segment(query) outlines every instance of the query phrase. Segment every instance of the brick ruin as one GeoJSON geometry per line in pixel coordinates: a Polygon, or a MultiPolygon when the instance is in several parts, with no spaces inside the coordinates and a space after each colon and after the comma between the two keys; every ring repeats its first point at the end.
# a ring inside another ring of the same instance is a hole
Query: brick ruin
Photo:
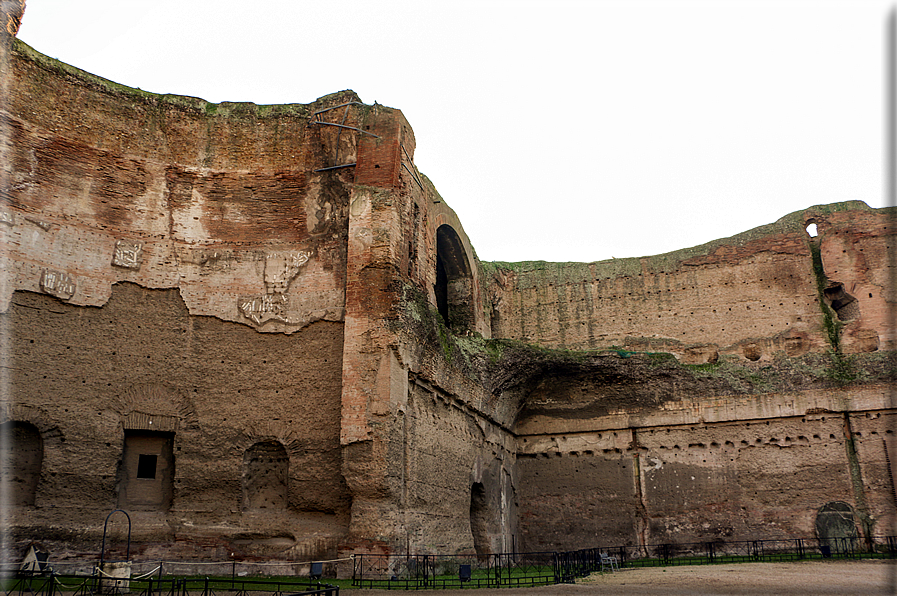
{"type": "Polygon", "coordinates": [[[892,462],[895,458],[895,209],[872,209],[862,202],[814,206],[736,236],[662,255],[587,263],[480,263],[459,219],[414,164],[415,134],[399,110],[363,103],[351,90],[325,96],[308,105],[211,104],[192,97],[157,95],[121,86],[41,55],[14,37],[8,24],[2,47],[0,222],[2,372],[3,475],[10,499],[3,512],[11,559],[36,539],[58,558],[97,555],[106,514],[120,506],[134,520],[132,552],[139,558],[309,560],[356,552],[497,552],[724,539],[802,537],[830,531],[823,520],[833,510],[860,536],[894,534],[896,497],[892,462]]]}

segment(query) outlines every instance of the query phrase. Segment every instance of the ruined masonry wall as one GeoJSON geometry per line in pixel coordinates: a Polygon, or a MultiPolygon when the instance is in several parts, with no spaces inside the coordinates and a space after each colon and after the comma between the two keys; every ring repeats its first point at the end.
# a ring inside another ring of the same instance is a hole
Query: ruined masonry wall
{"type": "MultiPolygon", "coordinates": [[[[304,540],[302,514],[323,512],[336,518],[347,513],[350,499],[342,476],[338,433],[342,325],[320,321],[289,337],[258,333],[246,327],[208,317],[190,316],[176,290],[146,290],[130,283],[116,286],[111,298],[102,309],[71,306],[45,295],[18,291],[3,322],[12,332],[11,384],[16,388],[15,402],[4,404],[4,416],[36,424],[44,439],[44,460],[34,508],[12,526],[16,543],[36,539],[51,541],[59,537],[35,528],[72,528],[67,548],[95,550],[105,514],[116,507],[123,433],[131,431],[172,433],[175,460],[174,497],[169,511],[135,517],[135,541],[185,541],[195,534],[209,534],[203,528],[222,524],[286,538],[285,549],[304,540]],[[287,508],[249,517],[242,515],[244,451],[262,441],[276,441],[285,446],[289,460],[287,508]]],[[[223,552],[234,536],[214,532],[223,552]]],[[[67,551],[56,543],[56,555],[63,556],[67,551]]]]}
{"type": "Polygon", "coordinates": [[[825,274],[842,282],[857,300],[862,321],[853,321],[845,331],[845,352],[893,349],[893,329],[885,321],[895,302],[889,291],[894,259],[887,257],[894,248],[893,216],[886,210],[873,210],[858,202],[809,209],[783,218],[779,222],[727,239],[664,255],[590,263],[545,263],[495,264],[488,292],[492,307],[492,336],[524,340],[549,347],[583,350],[617,346],[639,351],[671,351],[685,363],[711,362],[720,352],[752,360],[772,358],[779,350],[790,357],[831,348],[823,328],[807,222],[817,223],[825,274]]]}
{"type": "Polygon", "coordinates": [[[403,517],[395,522],[406,534],[412,552],[508,552],[512,546],[516,529],[515,490],[516,465],[514,449],[515,443],[511,434],[436,390],[414,382],[410,387],[408,402],[398,415],[395,428],[398,435],[390,443],[390,475],[394,477],[403,517]],[[488,512],[488,523],[471,527],[471,499],[488,512]],[[471,493],[474,483],[483,486],[482,502],[471,493]]]}
{"type": "Polygon", "coordinates": [[[518,461],[522,489],[520,509],[524,547],[529,550],[594,547],[599,545],[683,543],[716,540],[770,539],[815,536],[816,513],[826,503],[838,500],[869,511],[875,535],[887,535],[894,525],[894,495],[885,460],[895,457],[894,413],[858,412],[849,414],[829,413],[767,420],[628,429],[527,439],[518,461]],[[855,480],[845,442],[845,420],[849,418],[858,455],[860,475],[855,480]]]}
{"type": "Polygon", "coordinates": [[[190,312],[259,327],[263,331],[294,331],[315,320],[342,320],[348,193],[338,174],[313,174],[310,170],[325,165],[335,149],[335,131],[310,124],[309,106],[258,107],[252,104],[211,104],[191,98],[169,98],[128,90],[47,59],[18,41],[7,66],[11,92],[1,112],[5,183],[0,193],[3,204],[0,219],[5,270],[12,273],[0,291],[0,307],[5,307],[16,289],[49,293],[72,304],[99,306],[108,301],[113,283],[128,281],[152,288],[178,288],[190,312]]]}

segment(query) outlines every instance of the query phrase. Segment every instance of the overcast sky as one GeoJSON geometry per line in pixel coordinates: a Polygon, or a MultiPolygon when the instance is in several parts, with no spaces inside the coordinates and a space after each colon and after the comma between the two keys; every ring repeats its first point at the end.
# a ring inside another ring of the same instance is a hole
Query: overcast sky
{"type": "Polygon", "coordinates": [[[894,0],[808,1],[590,1],[419,1],[28,0],[19,38],[44,54],[116,82],[154,92],[190,95],[214,102],[305,103],[341,89],[354,89],[366,103],[376,102],[403,110],[418,139],[415,162],[458,214],[481,260],[587,261],[657,254],[736,234],[815,204],[858,199],[876,207],[885,206],[885,29],[894,0]]]}

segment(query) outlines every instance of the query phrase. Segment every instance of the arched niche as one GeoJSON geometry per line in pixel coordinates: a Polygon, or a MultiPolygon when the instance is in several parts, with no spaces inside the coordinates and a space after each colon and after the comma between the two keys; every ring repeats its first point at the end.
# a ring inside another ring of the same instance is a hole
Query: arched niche
{"type": "Polygon", "coordinates": [[[437,229],[436,236],[436,281],[434,289],[438,310],[448,328],[457,333],[474,328],[474,306],[472,270],[463,244],[456,231],[449,224],[443,224],[437,229]]]}
{"type": "Polygon", "coordinates": [[[489,529],[492,522],[493,513],[489,504],[488,496],[484,484],[479,482],[474,482],[471,487],[470,516],[470,523],[475,551],[478,556],[484,556],[492,553],[489,529]]]}
{"type": "Polygon", "coordinates": [[[2,483],[7,487],[10,506],[33,506],[40,478],[43,459],[43,440],[37,428],[28,422],[8,421],[0,426],[2,450],[0,454],[0,465],[2,465],[2,483]]]}
{"type": "Polygon", "coordinates": [[[817,513],[816,522],[816,533],[821,544],[828,544],[836,547],[839,540],[856,540],[858,536],[855,515],[853,509],[849,504],[839,501],[834,501],[825,504],[817,513]]]}
{"type": "Polygon", "coordinates": [[[289,489],[289,455],[283,445],[277,441],[264,441],[253,445],[244,452],[242,477],[243,499],[242,508],[247,511],[265,510],[280,511],[287,509],[289,489]]]}

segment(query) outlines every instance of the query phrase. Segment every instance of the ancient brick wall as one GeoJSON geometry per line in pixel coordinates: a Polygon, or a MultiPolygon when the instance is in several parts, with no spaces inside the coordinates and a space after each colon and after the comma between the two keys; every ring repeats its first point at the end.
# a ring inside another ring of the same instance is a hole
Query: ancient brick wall
{"type": "Polygon", "coordinates": [[[415,135],[400,110],[362,104],[351,90],[327,96],[309,105],[261,106],[149,94],[91,76],[4,38],[0,103],[0,329],[4,375],[0,420],[26,454],[2,472],[20,479],[10,525],[18,546],[39,535],[63,552],[94,551],[105,512],[119,505],[134,510],[137,548],[144,557],[272,557],[304,559],[357,552],[487,552],[813,534],[820,510],[851,511],[865,536],[894,524],[893,395],[895,213],[856,202],[813,207],[743,234],[665,255],[590,263],[479,263],[458,218],[414,164],[415,135]]]}
{"type": "MultiPolygon", "coordinates": [[[[302,514],[328,514],[337,536],[350,503],[341,473],[338,435],[342,329],[339,323],[320,322],[289,336],[261,334],[245,326],[206,317],[191,317],[176,290],[147,290],[131,284],[117,285],[106,306],[89,309],[65,304],[46,295],[17,291],[5,319],[13,331],[11,367],[15,401],[4,413],[15,420],[34,420],[43,436],[43,463],[33,510],[22,511],[13,532],[17,541],[52,540],[41,527],[67,527],[81,538],[53,546],[60,557],[68,549],[94,551],[106,512],[118,507],[152,512],[136,518],[135,542],[183,540],[207,533],[205,525],[230,524],[244,532],[289,537],[288,546],[304,541],[302,514]],[[289,454],[288,500],[286,508],[243,516],[244,454],[258,442],[275,441],[289,454]],[[166,502],[156,502],[152,494],[140,493],[141,476],[130,482],[124,495],[121,458],[129,435],[164,434],[173,440],[173,482],[166,502]],[[195,525],[182,527],[176,520],[187,515],[195,525]]],[[[238,532],[218,536],[223,550],[238,532]]]]}
{"type": "Polygon", "coordinates": [[[894,319],[897,296],[897,211],[890,209],[873,210],[857,209],[835,210],[820,217],[811,208],[808,213],[814,223],[818,220],[820,258],[825,276],[827,302],[838,307],[835,317],[843,327],[840,334],[841,348],[847,353],[868,352],[878,350],[893,350],[897,344],[897,326],[894,319]]]}
{"type": "MultiPolygon", "coordinates": [[[[14,290],[49,291],[72,304],[100,306],[108,299],[113,282],[130,281],[149,287],[179,287],[190,312],[255,325],[264,331],[293,331],[315,320],[342,320],[348,194],[341,172],[312,172],[326,163],[336,139],[330,128],[310,123],[312,108],[305,106],[262,107],[251,104],[211,104],[192,98],[168,98],[126,89],[48,59],[17,42],[6,74],[13,81],[4,114],[5,184],[0,193],[4,201],[3,229],[8,270],[14,272],[2,289],[4,304],[14,290]]],[[[338,96],[322,101],[320,107],[346,99],[338,96]]]]}
{"type": "Polygon", "coordinates": [[[829,502],[851,509],[861,535],[886,534],[892,530],[897,496],[893,489],[893,393],[887,381],[892,378],[894,322],[894,211],[870,209],[860,202],[814,207],[739,236],[659,257],[588,264],[496,264],[489,289],[494,332],[556,348],[612,348],[594,353],[592,364],[567,364],[546,370],[524,391],[522,412],[514,428],[520,439],[521,532],[527,548],[579,548],[594,542],[636,544],[815,535],[818,512],[829,502]],[[672,352],[682,364],[660,371],[656,351],[672,352]],[[590,512],[578,530],[570,523],[555,528],[554,521],[571,519],[584,507],[590,512]],[[819,236],[810,238],[803,227],[815,222],[819,236]],[[595,491],[610,509],[591,502],[595,491]],[[624,511],[624,522],[607,511],[624,511]]]}
{"type": "MultiPolygon", "coordinates": [[[[821,314],[812,251],[813,244],[820,245],[825,274],[834,279],[841,277],[854,292],[865,321],[853,323],[845,348],[853,352],[878,350],[878,330],[885,328],[885,313],[892,311],[893,298],[887,297],[893,259],[888,259],[888,246],[895,244],[892,216],[888,210],[873,211],[860,202],[841,206],[813,208],[786,216],[778,222],[726,239],[663,255],[588,263],[527,263],[486,265],[493,279],[486,291],[491,308],[493,336],[517,339],[557,348],[592,349],[616,346],[636,350],[673,352],[685,362],[698,363],[711,361],[719,354],[733,354],[750,360],[771,359],[779,350],[792,357],[829,348],[821,314]],[[811,239],[805,230],[808,223],[818,223],[819,239],[811,239]]],[[[893,346],[888,336],[881,338],[883,348],[893,346]]]]}
{"type": "Polygon", "coordinates": [[[402,514],[395,524],[404,531],[412,552],[456,552],[500,553],[511,549],[517,514],[514,510],[515,443],[510,433],[429,385],[417,382],[410,387],[408,402],[400,412],[396,430],[401,435],[391,442],[390,463],[402,514]],[[482,528],[478,528],[471,511],[474,485],[482,486],[482,507],[487,510],[482,528]]]}
{"type": "MultiPolygon", "coordinates": [[[[32,505],[17,509],[10,523],[18,545],[34,539],[50,541],[58,554],[96,550],[106,513],[119,505],[137,511],[136,544],[163,543],[154,556],[321,556],[329,556],[347,530],[350,498],[342,473],[339,441],[346,244],[350,170],[317,171],[337,159],[355,159],[355,138],[325,124],[331,112],[316,112],[356,99],[351,93],[326,97],[311,106],[214,105],[195,98],[161,96],[125,88],[41,56],[20,42],[13,42],[3,61],[2,150],[0,233],[4,274],[0,288],[5,361],[12,372],[2,400],[2,420],[35,426],[42,437],[43,458],[32,505]],[[257,496],[274,488],[243,459],[258,444],[278,444],[286,453],[279,480],[287,488],[277,505],[257,496]],[[223,524],[234,531],[207,530],[223,524]]],[[[362,109],[353,105],[347,122],[357,124],[362,109]]]]}
{"type": "Polygon", "coordinates": [[[845,502],[854,508],[857,527],[874,535],[887,535],[893,526],[894,496],[886,458],[893,455],[893,413],[870,412],[828,413],[704,424],[651,426],[521,438],[522,451],[518,459],[521,486],[520,521],[524,547],[530,550],[580,548],[590,545],[686,543],[719,540],[769,539],[814,536],[817,513],[829,502],[845,502]],[[857,444],[856,457],[851,456],[846,445],[848,437],[857,444]],[[849,418],[854,432],[845,435],[845,417],[849,418]],[[865,519],[872,520],[868,530],[862,527],[865,519]]]}

